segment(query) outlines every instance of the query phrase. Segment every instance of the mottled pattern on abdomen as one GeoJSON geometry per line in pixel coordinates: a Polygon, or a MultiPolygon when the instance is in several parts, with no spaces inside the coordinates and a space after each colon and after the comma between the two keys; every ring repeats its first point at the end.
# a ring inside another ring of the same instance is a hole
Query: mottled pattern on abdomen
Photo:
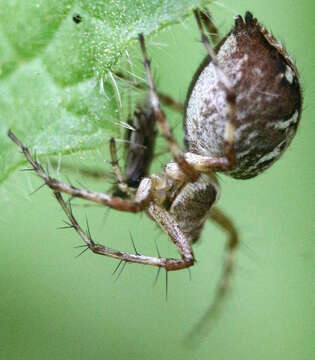
{"type": "MultiPolygon", "coordinates": [[[[301,108],[301,92],[296,70],[289,57],[283,55],[284,51],[280,43],[273,43],[274,39],[265,30],[261,25],[253,22],[249,24],[244,24],[244,28],[232,31],[223,43],[217,55],[220,66],[233,85],[236,95],[236,129],[234,146],[236,157],[236,166],[228,174],[236,178],[249,178],[255,176],[264,170],[277,160],[290,143],[296,131],[300,116],[301,108]]],[[[213,63],[205,61],[197,73],[187,97],[187,105],[185,121],[185,140],[187,148],[190,152],[205,156],[218,157],[224,156],[224,145],[223,140],[225,125],[229,118],[229,105],[226,100],[226,94],[218,82],[213,63]]]]}

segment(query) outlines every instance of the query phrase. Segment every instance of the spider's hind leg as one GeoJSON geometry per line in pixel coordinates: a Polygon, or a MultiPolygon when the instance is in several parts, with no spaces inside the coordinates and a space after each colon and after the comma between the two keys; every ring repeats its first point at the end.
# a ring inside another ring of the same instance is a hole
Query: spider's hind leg
{"type": "MultiPolygon", "coordinates": [[[[226,248],[226,256],[223,268],[221,279],[218,285],[216,300],[219,302],[225,295],[230,287],[231,277],[233,270],[235,260],[235,256],[236,252],[239,242],[238,235],[237,231],[233,222],[226,214],[216,207],[211,209],[210,218],[213,222],[225,232],[228,236],[226,248]]],[[[215,304],[212,305],[215,307],[215,304]]]]}
{"type": "Polygon", "coordinates": [[[233,273],[237,248],[239,243],[238,234],[233,221],[222,211],[215,207],[211,209],[210,219],[228,235],[228,242],[227,240],[225,259],[219,282],[216,289],[214,299],[205,313],[202,317],[199,322],[189,335],[190,339],[195,336],[202,333],[207,334],[210,326],[214,317],[218,314],[231,287],[231,280],[233,273]]]}

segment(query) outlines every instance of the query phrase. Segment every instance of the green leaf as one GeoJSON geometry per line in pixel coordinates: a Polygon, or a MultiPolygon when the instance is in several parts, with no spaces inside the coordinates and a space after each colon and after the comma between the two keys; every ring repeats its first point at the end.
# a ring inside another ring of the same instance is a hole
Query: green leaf
{"type": "Polygon", "coordinates": [[[17,148],[7,137],[7,132],[10,127],[30,149],[40,155],[51,155],[72,153],[81,150],[90,150],[99,147],[112,136],[117,136],[118,127],[114,125],[119,112],[114,84],[109,80],[108,73],[117,62],[131,42],[136,40],[139,32],[147,35],[164,27],[182,20],[194,8],[206,5],[210,1],[200,0],[55,0],[1,0],[0,5],[0,182],[4,181],[12,171],[20,165],[24,160],[17,148]],[[82,21],[76,24],[72,19],[75,14],[80,14],[82,21]]]}

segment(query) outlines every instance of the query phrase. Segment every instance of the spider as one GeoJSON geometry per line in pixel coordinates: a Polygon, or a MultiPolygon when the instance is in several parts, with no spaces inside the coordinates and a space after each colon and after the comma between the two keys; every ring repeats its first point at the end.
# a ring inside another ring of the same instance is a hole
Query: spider
{"type": "Polygon", "coordinates": [[[238,235],[232,221],[221,211],[213,207],[219,198],[220,188],[216,172],[220,172],[238,179],[246,179],[258,175],[275,162],[289,145],[297,129],[301,113],[302,96],[296,67],[284,48],[248,11],[244,18],[238,16],[232,29],[214,50],[204,29],[215,29],[206,12],[195,10],[194,14],[207,55],[194,76],[188,92],[184,109],[185,153],[177,143],[160,104],[160,98],[154,83],[143,34],[139,34],[139,41],[144,60],[149,96],[148,109],[152,115],[142,117],[145,121],[151,117],[157,123],[174,159],[165,165],[161,174],[147,175],[149,163],[139,154],[140,170],[133,183],[125,181],[117,161],[115,141],[111,140],[110,145],[112,160],[119,187],[114,196],[72,186],[49,176],[37,160],[33,158],[26,146],[9,130],[8,135],[21,149],[30,165],[51,189],[74,229],[93,253],[111,257],[122,261],[150,265],[170,271],[180,270],[194,265],[195,261],[192,245],[199,240],[206,220],[210,218],[228,233],[227,252],[222,275],[214,300],[205,317],[217,309],[229,287],[238,242],[238,235]],[[178,249],[180,258],[155,257],[122,252],[94,242],[89,233],[84,231],[75,218],[70,207],[64,200],[62,193],[98,203],[120,211],[135,213],[144,212],[161,227],[178,249]]]}

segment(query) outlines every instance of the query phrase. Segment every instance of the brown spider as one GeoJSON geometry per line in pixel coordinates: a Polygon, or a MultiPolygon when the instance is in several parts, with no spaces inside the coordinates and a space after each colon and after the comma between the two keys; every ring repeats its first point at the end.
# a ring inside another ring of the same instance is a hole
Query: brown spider
{"type": "MultiPolygon", "coordinates": [[[[36,172],[53,191],[55,196],[73,227],[92,252],[125,261],[155,266],[170,271],[191,267],[195,262],[192,246],[199,239],[206,220],[210,217],[229,234],[227,248],[227,254],[223,269],[223,274],[213,303],[206,317],[216,309],[229,286],[238,240],[237,233],[231,220],[219,210],[212,208],[219,196],[220,188],[215,172],[219,171],[234,177],[244,179],[256,176],[277,160],[290,143],[296,131],[301,112],[301,91],[296,68],[283,46],[247,11],[244,20],[240,15],[236,18],[234,27],[218,45],[214,51],[203,29],[203,25],[212,32],[215,28],[206,13],[195,10],[194,12],[202,40],[208,53],[195,75],[187,95],[184,120],[186,152],[181,150],[174,138],[164,113],[154,83],[147,54],[143,34],[139,36],[149,90],[149,109],[153,118],[157,122],[175,161],[165,164],[162,174],[153,174],[143,178],[136,189],[125,181],[117,162],[115,142],[111,140],[111,156],[120,191],[125,194],[119,197],[78,188],[50,177],[39,163],[17,137],[9,130],[8,135],[22,150],[26,158],[36,172]],[[143,211],[162,228],[176,246],[180,255],[179,259],[148,256],[123,252],[95,243],[89,234],[84,231],[74,217],[70,207],[66,204],[61,193],[99,203],[117,210],[136,213],[143,211]]],[[[149,161],[137,175],[136,183],[141,176],[147,174],[149,161]]],[[[145,158],[139,157],[140,162],[145,158]]]]}

